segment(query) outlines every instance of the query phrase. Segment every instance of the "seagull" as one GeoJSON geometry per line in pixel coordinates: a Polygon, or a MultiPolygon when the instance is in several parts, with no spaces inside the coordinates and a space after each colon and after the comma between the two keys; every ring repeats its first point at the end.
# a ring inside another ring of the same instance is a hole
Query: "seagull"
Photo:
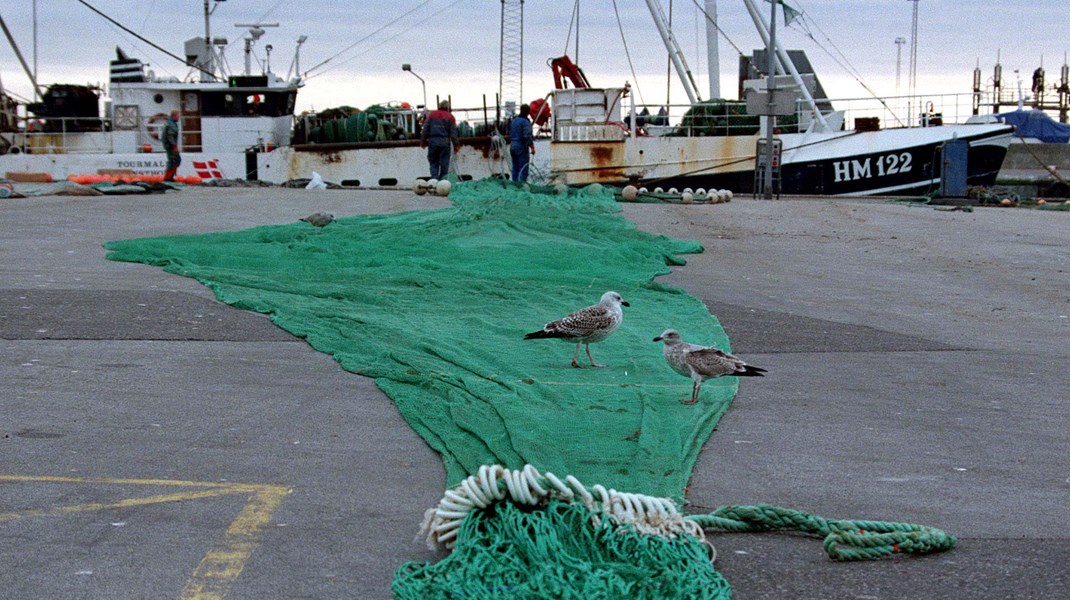
{"type": "Polygon", "coordinates": [[[651,341],[664,341],[663,354],[668,365],[679,374],[691,378],[693,382],[693,391],[690,401],[681,401],[685,404],[693,404],[697,402],[700,389],[703,382],[708,379],[724,376],[764,376],[766,369],[748,365],[743,360],[714,347],[706,347],[684,342],[676,330],[668,329],[651,341]]]}
{"type": "Polygon", "coordinates": [[[592,367],[604,367],[605,365],[595,363],[589,349],[589,344],[602,341],[609,337],[621,323],[623,318],[621,306],[630,306],[616,291],[607,291],[602,296],[599,303],[579,310],[561,319],[547,323],[542,330],[526,334],[524,339],[537,339],[556,338],[577,343],[571,365],[576,368],[582,368],[577,361],[579,346],[583,343],[592,367]]]}
{"type": "Polygon", "coordinates": [[[323,227],[335,220],[333,214],[321,212],[317,212],[299,220],[305,222],[317,227],[323,227]]]}

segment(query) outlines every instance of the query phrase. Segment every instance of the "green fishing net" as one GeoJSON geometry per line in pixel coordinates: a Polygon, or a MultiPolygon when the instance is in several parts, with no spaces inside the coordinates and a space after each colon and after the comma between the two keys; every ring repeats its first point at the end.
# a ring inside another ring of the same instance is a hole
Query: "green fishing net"
{"type": "Polygon", "coordinates": [[[486,180],[454,186],[451,208],[339,219],[320,229],[304,223],[259,227],[243,231],[108,242],[108,259],[149,263],[205,283],[224,303],[271,315],[274,322],[337,360],[347,370],[375,378],[414,429],[443,457],[451,486],[487,463],[519,468],[526,464],[622,490],[681,498],[699,449],[737,390],[734,377],[706,382],[699,406],[686,406],[691,382],[668,369],[653,338],[666,328],[676,328],[688,339],[727,347],[727,336],[700,300],[652,281],[685,253],[702,251],[700,245],[645,233],[617,214],[618,207],[609,191],[533,189],[486,180]],[[590,349],[604,369],[570,367],[574,345],[556,340],[522,340],[524,334],[597,300],[612,288],[631,304],[617,333],[590,349]]]}
{"type": "MultiPolygon", "coordinates": [[[[583,190],[524,187],[491,179],[454,185],[451,208],[339,219],[320,229],[304,223],[259,227],[243,231],[107,242],[108,259],[151,264],[204,283],[226,304],[271,315],[273,322],[335,358],[344,369],[374,378],[408,422],[443,458],[451,487],[487,463],[519,468],[526,464],[619,490],[682,499],[696,456],[738,389],[735,377],[707,381],[697,405],[680,404],[690,396],[691,383],[664,364],[661,345],[651,341],[666,328],[676,328],[687,340],[728,348],[726,334],[700,300],[654,281],[687,253],[701,252],[700,244],[644,233],[620,216],[613,194],[597,185],[583,190]],[[576,369],[570,366],[574,345],[554,340],[522,340],[524,334],[598,300],[606,290],[617,290],[631,306],[624,308],[624,322],[608,340],[590,347],[595,359],[608,367],[576,369]]],[[[595,579],[560,597],[612,597],[655,567],[630,567],[619,582],[596,567],[581,568],[595,579]],[[612,590],[605,595],[586,595],[582,589],[612,590]]],[[[550,511],[549,518],[576,524],[560,511],[550,511]]],[[[570,565],[534,565],[530,569],[571,569],[570,565]]],[[[624,560],[587,557],[594,564],[624,560]]]]}
{"type": "Polygon", "coordinates": [[[537,511],[505,501],[469,515],[461,527],[458,545],[447,558],[433,565],[409,563],[398,569],[393,588],[397,600],[424,600],[432,598],[501,599],[639,599],[658,600],[683,598],[697,600],[729,598],[731,590],[726,580],[716,572],[710,558],[710,548],[693,536],[666,537],[638,534],[629,525],[614,525],[605,517],[592,524],[592,514],[584,505],[553,502],[537,511]]]}

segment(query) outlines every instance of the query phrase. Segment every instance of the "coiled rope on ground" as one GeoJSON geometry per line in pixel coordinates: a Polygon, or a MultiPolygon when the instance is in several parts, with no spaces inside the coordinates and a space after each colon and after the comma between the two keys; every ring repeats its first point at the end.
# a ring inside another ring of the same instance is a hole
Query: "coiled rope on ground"
{"type": "Polygon", "coordinates": [[[454,548],[462,523],[470,513],[507,500],[519,505],[540,506],[555,501],[583,504],[592,514],[592,525],[598,527],[603,516],[616,525],[629,525],[640,533],[672,539],[682,534],[688,534],[709,545],[705,530],[741,532],[796,531],[824,536],[823,547],[833,560],[870,560],[901,553],[924,554],[951,550],[956,542],[955,537],[939,529],[914,524],[865,520],[840,520],[828,519],[796,510],[764,504],[720,507],[708,515],[682,515],[673,500],[608,489],[601,485],[588,487],[571,475],[561,479],[549,472],[541,473],[530,464],[516,471],[499,465],[483,465],[477,472],[446,492],[438,506],[427,511],[422,527],[430,547],[454,548]]]}

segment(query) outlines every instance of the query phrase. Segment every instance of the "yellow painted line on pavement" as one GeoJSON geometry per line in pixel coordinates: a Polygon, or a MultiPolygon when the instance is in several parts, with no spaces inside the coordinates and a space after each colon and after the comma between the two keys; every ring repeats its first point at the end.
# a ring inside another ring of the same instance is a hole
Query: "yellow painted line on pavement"
{"type": "Polygon", "coordinates": [[[61,515],[80,512],[89,512],[182,501],[234,494],[239,492],[222,489],[212,489],[199,491],[153,496],[141,498],[129,498],[109,503],[92,503],[77,505],[64,506],[10,513],[0,513],[0,522],[23,518],[61,515]]]}
{"type": "Polygon", "coordinates": [[[76,483],[89,484],[159,486],[217,488],[224,488],[236,493],[247,491],[254,492],[265,488],[265,485],[231,483],[227,482],[208,482],[173,480],[112,478],[77,477],[65,476],[38,476],[0,475],[0,481],[50,483],[76,483]]]}
{"type": "Polygon", "coordinates": [[[196,487],[201,489],[136,498],[125,498],[114,502],[82,504],[4,513],[0,513],[0,522],[26,518],[57,516],[82,512],[100,511],[148,505],[195,500],[237,494],[247,494],[251,496],[238,515],[230,524],[222,541],[208,552],[197,567],[179,596],[179,600],[222,600],[244,568],[252,553],[259,544],[263,530],[270,522],[275,511],[291,490],[285,486],[214,482],[179,481],[173,480],[0,475],[0,482],[57,483],[148,486],[196,487]]]}
{"type": "Polygon", "coordinates": [[[221,600],[225,596],[234,580],[239,576],[252,552],[259,543],[262,531],[270,521],[273,513],[290,491],[287,487],[276,486],[266,488],[254,495],[230,525],[222,542],[205,556],[180,595],[180,600],[221,600]]]}

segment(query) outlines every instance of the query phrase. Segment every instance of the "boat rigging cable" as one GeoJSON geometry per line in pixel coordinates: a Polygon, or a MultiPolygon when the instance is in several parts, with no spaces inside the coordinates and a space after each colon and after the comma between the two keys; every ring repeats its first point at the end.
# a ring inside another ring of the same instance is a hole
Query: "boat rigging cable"
{"type": "MultiPolygon", "coordinates": [[[[309,74],[379,33],[429,4],[432,0],[425,1],[357,41],[351,44],[342,50],[305,71],[304,77],[306,81],[315,76],[322,75],[328,71],[324,70],[314,75],[309,74]]],[[[455,1],[432,13],[408,27],[383,40],[376,46],[363,51],[346,60],[351,60],[368,52],[405,32],[413,29],[439,14],[461,2],[462,0],[455,1]]]]}
{"type": "MultiPolygon", "coordinates": [[[[616,0],[613,0],[613,6],[622,40],[626,57],[628,61],[632,76],[635,81],[635,88],[640,100],[640,104],[646,104],[639,87],[639,81],[634,69],[629,50],[627,44],[616,0]]],[[[704,8],[698,4],[697,0],[691,0],[703,15],[707,22],[713,25],[718,32],[736,51],[739,56],[743,56],[742,51],[720,27],[706,12],[704,8]]],[[[571,36],[571,24],[570,22],[569,39],[571,36]]],[[[566,40],[566,55],[567,53],[568,40],[566,40]]]]}
{"type": "Polygon", "coordinates": [[[624,33],[618,9],[617,1],[613,0],[613,6],[625,53],[633,79],[635,82],[635,89],[642,105],[646,105],[645,100],[642,95],[640,90],[638,78],[635,71],[627,44],[626,37],[624,33]]]}
{"type": "MultiPolygon", "coordinates": [[[[796,22],[800,23],[799,30],[819,48],[823,51],[839,66],[852,76],[859,85],[883,106],[884,106],[900,125],[904,125],[903,121],[895,113],[887,103],[885,99],[877,95],[862,79],[862,75],[850,62],[848,58],[836,45],[828,35],[818,24],[808,17],[807,11],[803,10],[786,26],[791,27],[796,22]],[[824,46],[815,36],[810,28],[811,22],[835,51],[834,53],[824,46]]],[[[798,6],[802,8],[800,3],[796,0],[798,6]]]]}
{"type": "Polygon", "coordinates": [[[698,0],[692,0],[692,2],[698,10],[702,13],[706,21],[714,26],[718,32],[735,50],[740,57],[745,56],[741,50],[728,36],[720,27],[717,23],[705,10],[703,6],[699,5],[698,0]]]}
{"type": "MultiPolygon", "coordinates": [[[[77,1],[102,17],[113,24],[159,51],[183,64],[186,64],[186,60],[159,46],[150,40],[135,32],[93,6],[84,0],[77,0],[77,1]]],[[[193,68],[204,73],[209,75],[214,79],[218,79],[216,74],[201,67],[194,65],[193,68]]]]}
{"type": "MultiPolygon", "coordinates": [[[[569,25],[569,29],[566,38],[564,51],[561,55],[568,55],[568,49],[571,42],[573,27],[575,24],[577,28],[577,55],[578,53],[578,22],[579,0],[576,0],[573,7],[573,12],[570,18],[569,25]]],[[[578,61],[580,57],[577,56],[574,58],[578,61]]]]}

